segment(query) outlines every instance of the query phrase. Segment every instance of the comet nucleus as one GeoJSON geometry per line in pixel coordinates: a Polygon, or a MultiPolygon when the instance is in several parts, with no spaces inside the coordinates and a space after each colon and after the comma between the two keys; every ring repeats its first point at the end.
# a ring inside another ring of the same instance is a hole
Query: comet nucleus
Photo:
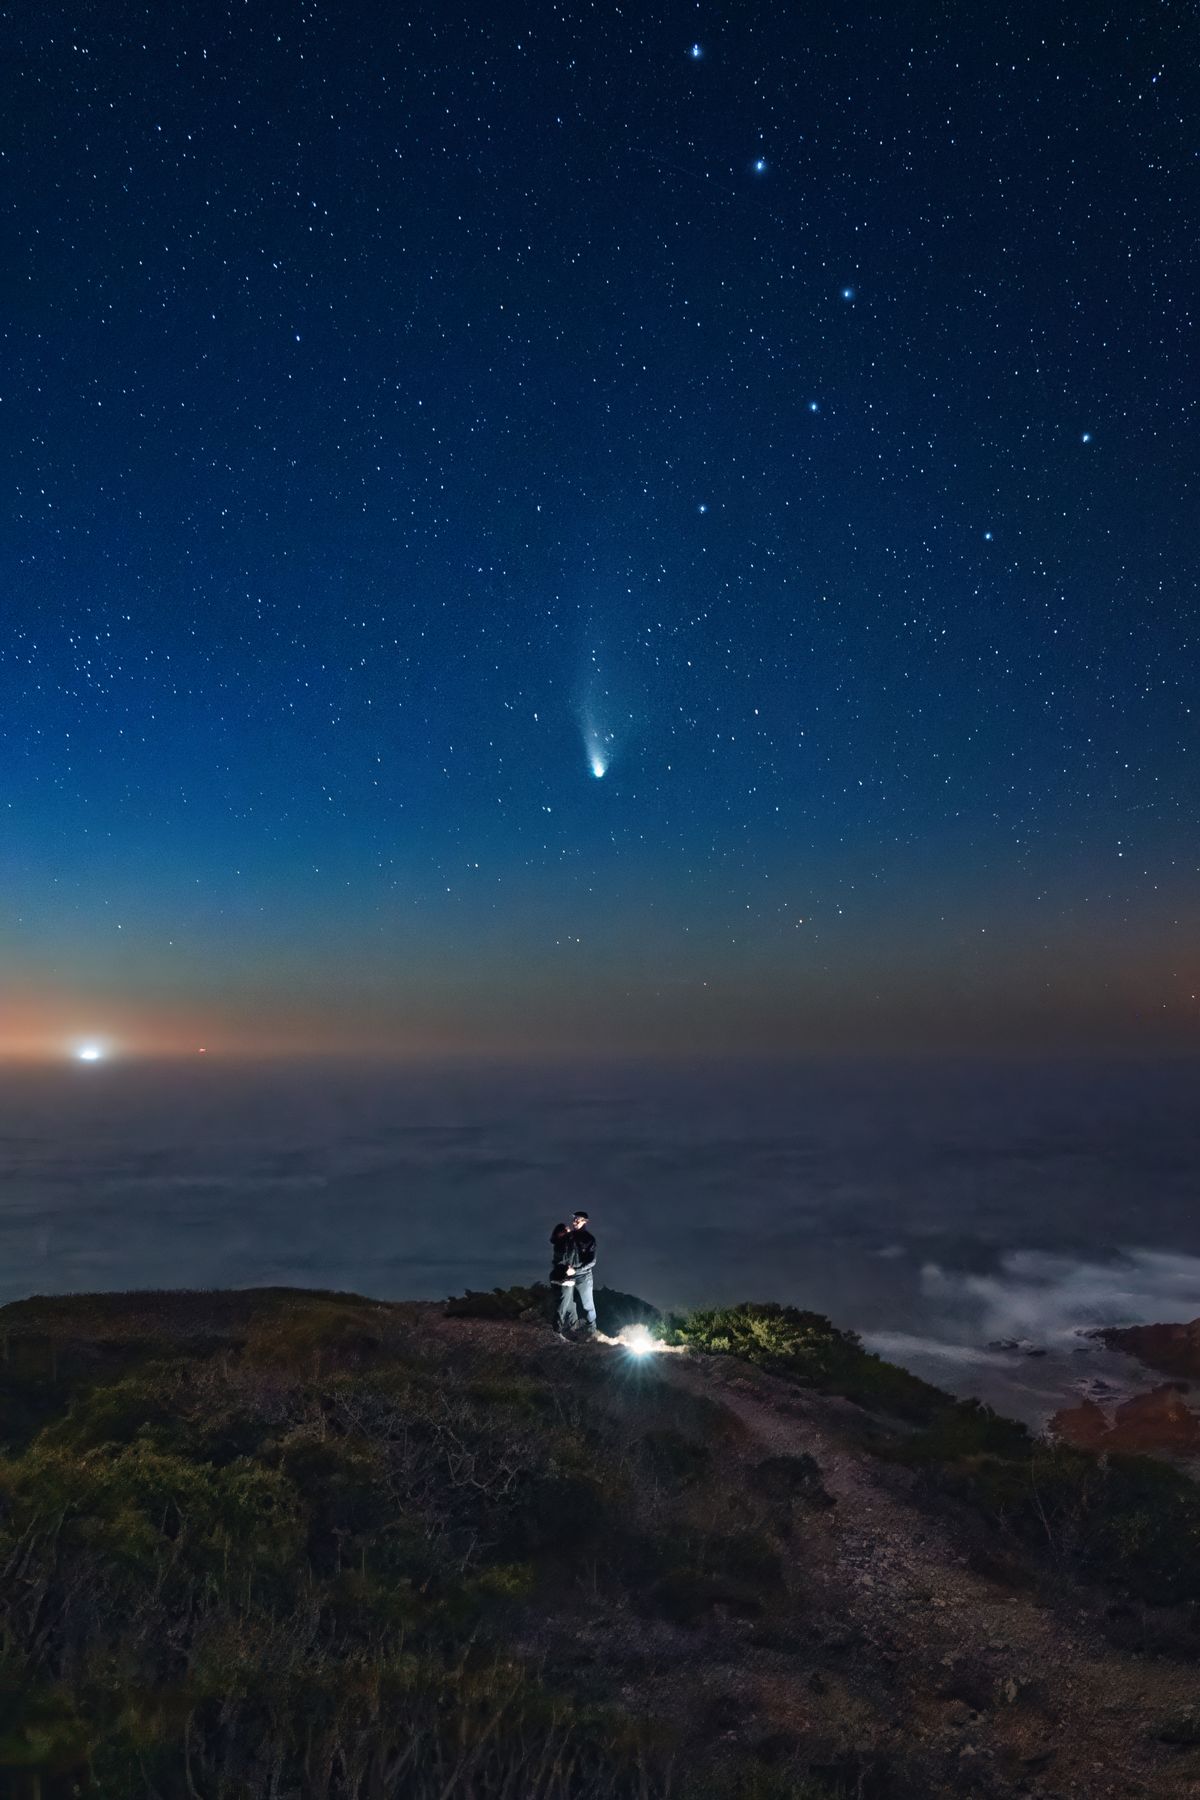
{"type": "Polygon", "coordinates": [[[577,702],[577,715],[586,759],[592,777],[597,780],[603,779],[610,769],[618,748],[616,726],[618,722],[614,697],[600,669],[597,653],[593,650],[590,654],[577,702]]]}

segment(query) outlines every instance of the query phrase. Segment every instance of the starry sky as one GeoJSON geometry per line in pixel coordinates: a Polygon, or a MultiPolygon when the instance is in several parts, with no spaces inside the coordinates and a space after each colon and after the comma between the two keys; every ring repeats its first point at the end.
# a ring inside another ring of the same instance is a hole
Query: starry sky
{"type": "Polygon", "coordinates": [[[1191,1045],[1200,1015],[1195,417],[1197,199],[1193,22],[1185,5],[696,5],[394,6],[267,0],[65,7],[50,1],[13,19],[4,71],[0,609],[0,1054],[56,1055],[85,1038],[131,1054],[335,1051],[507,1054],[1191,1045]]]}

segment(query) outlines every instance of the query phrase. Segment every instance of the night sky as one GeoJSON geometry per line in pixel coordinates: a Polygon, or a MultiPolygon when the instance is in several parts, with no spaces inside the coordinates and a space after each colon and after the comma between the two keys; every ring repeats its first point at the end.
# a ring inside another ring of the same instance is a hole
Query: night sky
{"type": "Polygon", "coordinates": [[[4,316],[0,403],[5,505],[0,547],[0,1052],[64,1056],[89,1039],[128,1054],[334,1050],[507,1053],[1189,1045],[1200,1015],[1194,323],[1198,231],[1194,14],[1186,6],[497,6],[101,3],[10,12],[3,87],[4,316]]]}

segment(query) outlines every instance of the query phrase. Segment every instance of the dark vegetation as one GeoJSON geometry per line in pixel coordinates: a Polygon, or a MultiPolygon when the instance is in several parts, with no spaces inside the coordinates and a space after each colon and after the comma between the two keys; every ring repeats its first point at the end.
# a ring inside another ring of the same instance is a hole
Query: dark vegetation
{"type": "MultiPolygon", "coordinates": [[[[669,1341],[709,1353],[736,1355],[792,1382],[853,1401],[876,1421],[868,1441],[878,1455],[918,1472],[927,1497],[952,1498],[978,1514],[995,1543],[1024,1551],[1042,1565],[1099,1583],[1140,1608],[1171,1608],[1170,1626],[1156,1645],[1200,1652],[1200,1485],[1178,1469],[1144,1456],[1096,1455],[1047,1442],[975,1401],[961,1401],[865,1350],[856,1334],[838,1329],[820,1315],[783,1306],[746,1304],[670,1319],[663,1332],[669,1341]]],[[[1111,1609],[1115,1621],[1129,1616],[1119,1603],[1111,1609]]]]}
{"type": "Polygon", "coordinates": [[[769,1765],[749,1753],[727,1768],[689,1721],[651,1716],[636,1704],[638,1634],[785,1619],[793,1603],[780,1581],[779,1535],[823,1501],[816,1467],[778,1472],[761,1500],[721,1452],[729,1425],[718,1408],[664,1389],[651,1372],[533,1335],[517,1360],[432,1327],[431,1309],[379,1306],[352,1296],[262,1293],[213,1330],[204,1296],[129,1297],[123,1334],[120,1302],[24,1303],[0,1315],[4,1453],[0,1465],[0,1793],[19,1797],[159,1795],[162,1800],[411,1796],[433,1800],[688,1796],[752,1800],[837,1793],[837,1782],[815,1786],[796,1746],[769,1765]],[[584,1612],[630,1645],[632,1691],[617,1667],[575,1669],[584,1612]]]}
{"type": "MultiPolygon", "coordinates": [[[[783,1649],[791,1682],[826,1680],[811,1661],[813,1595],[796,1589],[796,1543],[819,1545],[832,1504],[811,1455],[749,1456],[729,1412],[667,1380],[665,1363],[558,1345],[543,1326],[545,1294],[526,1289],[465,1296],[438,1310],[331,1294],[151,1295],[26,1302],[0,1312],[0,1795],[19,1800],[148,1796],[164,1800],[618,1800],[906,1800],[943,1791],[892,1753],[839,1736],[832,1696],[827,1730],[806,1737],[747,1726],[737,1697],[712,1693],[708,1674],[783,1649]],[[692,1671],[666,1698],[648,1679],[676,1660],[692,1671]],[[490,1322],[524,1318],[530,1330],[498,1334],[490,1322]]],[[[1151,1609],[1168,1611],[1186,1650],[1200,1601],[1200,1490],[1166,1465],[1057,1449],[884,1363],[815,1313],[746,1305],[659,1323],[664,1338],[709,1353],[741,1356],[787,1382],[846,1400],[846,1426],[930,1506],[953,1509],[1025,1571],[1104,1584],[1134,1643],[1151,1609]]],[[[612,1296],[608,1329],[654,1312],[627,1296],[612,1296]]]]}

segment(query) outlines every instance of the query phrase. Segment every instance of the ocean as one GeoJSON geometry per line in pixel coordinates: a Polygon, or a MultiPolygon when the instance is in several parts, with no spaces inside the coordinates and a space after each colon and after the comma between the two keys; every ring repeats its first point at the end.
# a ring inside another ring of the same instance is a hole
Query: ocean
{"type": "Polygon", "coordinates": [[[384,1298],[424,1298],[545,1277],[550,1227],[580,1205],[592,1212],[601,1281],[667,1308],[765,1298],[817,1309],[923,1376],[1035,1422],[1070,1396],[1133,1379],[1132,1367],[1085,1336],[1096,1326],[1200,1315],[1200,1065],[1193,1061],[818,1061],[677,1066],[640,1062],[545,1067],[328,1063],[233,1065],[198,1057],[193,1063],[68,1065],[0,1074],[0,1297],[109,1288],[291,1284],[348,1289],[384,1298]]]}

